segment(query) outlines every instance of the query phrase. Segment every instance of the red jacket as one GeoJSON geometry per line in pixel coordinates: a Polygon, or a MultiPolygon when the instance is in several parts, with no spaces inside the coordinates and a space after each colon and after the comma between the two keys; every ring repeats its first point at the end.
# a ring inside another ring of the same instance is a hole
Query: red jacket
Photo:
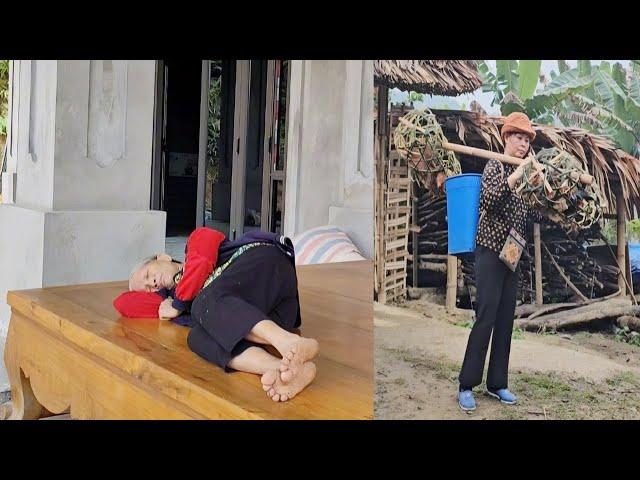
{"type": "MultiPolygon", "coordinates": [[[[204,283],[215,267],[217,262],[219,245],[225,240],[225,236],[221,232],[205,227],[199,227],[190,234],[185,249],[185,261],[183,267],[183,275],[174,292],[172,306],[181,312],[189,309],[191,302],[201,290],[204,283]]],[[[120,314],[127,317],[148,318],[157,318],[159,307],[164,298],[161,294],[154,292],[125,292],[114,300],[113,304],[120,314]]]]}

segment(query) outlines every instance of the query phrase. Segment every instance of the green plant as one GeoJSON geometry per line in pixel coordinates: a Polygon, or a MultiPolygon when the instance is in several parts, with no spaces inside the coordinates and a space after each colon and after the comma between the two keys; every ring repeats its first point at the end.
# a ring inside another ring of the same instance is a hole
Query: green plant
{"type": "Polygon", "coordinates": [[[640,219],[633,219],[628,222],[627,227],[627,236],[630,241],[640,241],[640,219]]]}
{"type": "Polygon", "coordinates": [[[637,157],[640,153],[640,62],[632,61],[630,68],[625,69],[621,63],[611,64],[605,61],[596,66],[589,60],[579,60],[576,67],[570,68],[566,61],[558,61],[558,73],[551,71],[551,82],[541,84],[543,88],[536,90],[540,78],[538,61],[497,60],[495,73],[485,61],[478,61],[478,69],[483,77],[483,91],[494,92],[493,104],[498,103],[504,116],[514,111],[523,111],[534,121],[544,124],[558,124],[568,127],[580,127],[591,132],[609,137],[622,149],[637,157]]]}
{"type": "Polygon", "coordinates": [[[9,72],[9,60],[0,60],[0,136],[5,136],[6,134],[8,106],[9,72]]]}
{"type": "MultiPolygon", "coordinates": [[[[220,151],[219,147],[220,143],[221,115],[221,97],[222,75],[218,75],[216,78],[211,80],[209,91],[209,110],[208,123],[207,154],[209,169],[213,177],[208,180],[215,183],[217,179],[218,169],[220,157],[220,151]]],[[[222,60],[212,61],[211,68],[213,69],[222,67],[222,60]]]]}
{"type": "Polygon", "coordinates": [[[512,339],[517,340],[525,339],[524,338],[524,330],[518,327],[514,327],[512,331],[512,339]]]}
{"type": "Polygon", "coordinates": [[[609,245],[616,245],[617,241],[617,226],[615,220],[607,219],[603,219],[602,224],[603,226],[601,230],[603,235],[606,239],[609,245]]]}
{"type": "Polygon", "coordinates": [[[419,93],[411,91],[400,99],[396,104],[401,105],[411,106],[416,102],[422,102],[424,98],[424,94],[419,93]]]}
{"type": "Polygon", "coordinates": [[[632,330],[627,326],[619,328],[615,327],[614,333],[615,331],[615,339],[618,341],[630,344],[636,346],[640,346],[640,333],[632,330]]]}
{"type": "Polygon", "coordinates": [[[464,321],[462,322],[458,322],[454,324],[454,325],[465,328],[472,328],[473,324],[473,321],[464,321]]]}
{"type": "Polygon", "coordinates": [[[485,61],[478,61],[478,70],[484,80],[482,90],[494,94],[492,105],[499,104],[502,115],[507,115],[512,112],[525,110],[524,101],[532,98],[539,81],[541,64],[541,60],[497,60],[495,74],[485,61]]]}
{"type": "Polygon", "coordinates": [[[412,103],[418,102],[422,102],[424,98],[423,94],[412,91],[410,93],[409,91],[408,101],[412,103]]]}

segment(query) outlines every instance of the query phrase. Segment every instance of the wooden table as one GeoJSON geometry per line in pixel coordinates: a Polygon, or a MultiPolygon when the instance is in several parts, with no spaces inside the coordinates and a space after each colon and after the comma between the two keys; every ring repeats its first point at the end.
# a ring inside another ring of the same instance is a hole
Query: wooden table
{"type": "Polygon", "coordinates": [[[295,398],[285,403],[275,403],[266,396],[256,375],[238,372],[226,374],[218,367],[205,361],[189,350],[186,341],[188,328],[155,319],[133,319],[120,317],[112,305],[112,300],[126,288],[126,281],[57,287],[9,292],[7,297],[12,313],[5,350],[5,361],[12,387],[12,419],[35,418],[69,411],[72,418],[89,419],[371,419],[373,415],[373,311],[372,296],[373,266],[370,260],[298,267],[299,285],[303,324],[301,334],[319,339],[321,352],[316,361],[318,372],[315,381],[295,398]]]}

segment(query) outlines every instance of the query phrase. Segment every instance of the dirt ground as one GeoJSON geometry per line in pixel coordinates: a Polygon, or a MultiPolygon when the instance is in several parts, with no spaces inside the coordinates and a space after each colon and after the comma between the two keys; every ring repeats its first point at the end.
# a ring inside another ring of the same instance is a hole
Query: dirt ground
{"type": "Polygon", "coordinates": [[[448,315],[436,299],[424,297],[417,301],[410,301],[399,307],[374,304],[376,391],[375,398],[375,419],[640,419],[640,347],[616,341],[611,334],[586,332],[547,334],[543,335],[515,330],[513,336],[510,366],[510,388],[520,399],[516,406],[505,406],[483,393],[484,385],[476,389],[477,410],[472,413],[461,412],[456,401],[457,377],[466,346],[472,312],[461,310],[455,315],[448,315]]]}

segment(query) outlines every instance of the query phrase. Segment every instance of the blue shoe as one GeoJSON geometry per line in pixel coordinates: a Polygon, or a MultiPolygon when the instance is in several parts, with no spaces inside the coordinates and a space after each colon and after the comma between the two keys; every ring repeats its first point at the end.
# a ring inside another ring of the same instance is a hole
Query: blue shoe
{"type": "Polygon", "coordinates": [[[458,403],[460,407],[463,411],[475,411],[476,407],[475,399],[472,391],[470,390],[458,391],[458,403]]]}
{"type": "Polygon", "coordinates": [[[502,403],[509,405],[514,405],[517,401],[517,397],[507,389],[500,389],[495,391],[491,391],[487,388],[486,393],[489,395],[497,399],[502,403]]]}

